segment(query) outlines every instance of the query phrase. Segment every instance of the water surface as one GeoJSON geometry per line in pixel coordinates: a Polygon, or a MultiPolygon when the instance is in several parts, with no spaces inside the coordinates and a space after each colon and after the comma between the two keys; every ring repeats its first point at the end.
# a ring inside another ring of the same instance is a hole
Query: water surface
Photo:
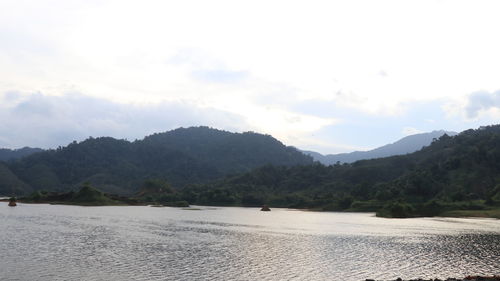
{"type": "Polygon", "coordinates": [[[461,277],[471,274],[500,274],[500,221],[490,219],[424,218],[402,220],[377,218],[368,213],[323,213],[274,208],[271,212],[261,212],[256,208],[202,207],[198,210],[128,206],[122,207],[88,207],[36,204],[19,204],[16,208],[7,207],[7,203],[0,202],[0,239],[2,246],[0,257],[0,280],[348,280],[410,278],[461,277]]]}

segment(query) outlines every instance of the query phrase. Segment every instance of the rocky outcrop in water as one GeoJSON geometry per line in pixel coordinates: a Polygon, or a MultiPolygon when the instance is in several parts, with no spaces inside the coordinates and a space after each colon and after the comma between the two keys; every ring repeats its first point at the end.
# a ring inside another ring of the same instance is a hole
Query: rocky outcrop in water
{"type": "Polygon", "coordinates": [[[271,209],[266,205],[264,205],[261,209],[261,211],[271,211],[271,209]]]}
{"type": "Polygon", "coordinates": [[[8,206],[13,207],[17,206],[16,200],[17,201],[15,197],[11,197],[9,200],[9,202],[8,206]]]}

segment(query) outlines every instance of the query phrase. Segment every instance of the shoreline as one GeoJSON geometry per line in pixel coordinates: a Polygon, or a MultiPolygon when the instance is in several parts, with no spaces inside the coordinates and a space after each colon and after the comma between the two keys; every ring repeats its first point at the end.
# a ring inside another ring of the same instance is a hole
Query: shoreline
{"type": "MultiPolygon", "coordinates": [[[[394,280],[385,280],[386,281],[500,281],[500,276],[494,275],[492,276],[468,276],[464,278],[452,278],[442,279],[436,278],[432,279],[419,279],[421,278],[415,279],[404,279],[398,278],[394,280]]],[[[367,281],[383,281],[383,280],[367,279],[364,280],[367,281]]]]}
{"type": "MultiPolygon", "coordinates": [[[[424,216],[404,218],[380,217],[386,219],[400,219],[423,218],[464,218],[475,219],[479,218],[500,219],[500,209],[493,209],[489,210],[453,210],[445,212],[443,214],[435,216],[424,216]]],[[[167,207],[185,208],[187,206],[175,206],[161,205],[150,203],[142,203],[128,204],[121,202],[110,202],[107,204],[101,204],[94,202],[85,203],[67,202],[56,201],[38,202],[28,202],[21,200],[17,200],[18,203],[27,204],[38,204],[61,205],[79,206],[88,207],[117,206],[136,206],[167,207]]],[[[313,209],[285,208],[283,209],[297,210],[311,212],[327,212],[350,213],[372,213],[376,214],[376,212],[371,211],[328,211],[313,209]]],[[[204,205],[198,205],[204,207],[232,207],[255,208],[261,208],[258,206],[226,206],[204,205]]],[[[1,198],[0,202],[9,202],[9,198],[1,198]]],[[[459,281],[464,280],[474,280],[472,279],[448,279],[451,280],[455,280],[459,281]]],[[[425,279],[411,279],[407,281],[421,280],[425,281],[425,279]]],[[[500,281],[500,279],[483,279],[486,280],[496,280],[500,281]]],[[[271,211],[274,208],[284,208],[282,207],[271,207],[271,211]]]]}

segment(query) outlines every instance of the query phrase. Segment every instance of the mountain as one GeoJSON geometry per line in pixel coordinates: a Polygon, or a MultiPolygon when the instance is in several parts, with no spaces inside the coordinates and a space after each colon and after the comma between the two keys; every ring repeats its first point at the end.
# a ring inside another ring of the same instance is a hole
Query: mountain
{"type": "Polygon", "coordinates": [[[11,195],[28,193],[32,191],[31,187],[26,184],[15,175],[4,163],[0,162],[0,195],[11,195]]]}
{"type": "Polygon", "coordinates": [[[12,150],[10,149],[0,148],[0,161],[7,161],[21,158],[29,155],[34,153],[43,151],[43,149],[37,148],[23,147],[25,148],[16,149],[12,150]]]}
{"type": "Polygon", "coordinates": [[[317,208],[325,210],[341,210],[350,208],[357,210],[373,210],[392,202],[396,216],[411,215],[430,215],[443,208],[475,210],[485,208],[482,202],[500,205],[500,124],[465,131],[455,136],[444,135],[419,151],[409,154],[359,161],[349,164],[325,166],[318,163],[314,165],[288,167],[264,166],[247,173],[222,179],[211,183],[186,189],[184,199],[193,204],[259,205],[266,204],[272,206],[306,208],[317,208]],[[412,213],[408,210],[419,210],[412,213]]]}
{"type": "Polygon", "coordinates": [[[177,188],[190,184],[207,182],[231,174],[238,174],[266,164],[289,166],[313,164],[313,159],[292,147],[288,147],[270,136],[251,132],[235,133],[203,127],[178,128],[164,133],[155,134],[133,142],[106,137],[90,138],[79,143],[74,142],[65,147],[33,154],[18,160],[6,163],[6,168],[13,174],[5,173],[8,177],[0,178],[0,184],[14,176],[27,186],[26,191],[31,190],[66,191],[86,183],[90,184],[106,192],[121,194],[131,194],[136,192],[145,181],[153,179],[163,180],[177,188]]]}
{"type": "Polygon", "coordinates": [[[452,136],[456,135],[458,133],[442,130],[435,131],[407,136],[391,144],[388,144],[372,150],[366,151],[356,151],[349,153],[323,155],[319,153],[311,151],[302,151],[306,154],[311,156],[314,160],[326,165],[332,165],[338,162],[343,163],[351,163],[359,160],[379,158],[410,153],[417,151],[430,144],[433,140],[438,138],[445,134],[452,136]]]}

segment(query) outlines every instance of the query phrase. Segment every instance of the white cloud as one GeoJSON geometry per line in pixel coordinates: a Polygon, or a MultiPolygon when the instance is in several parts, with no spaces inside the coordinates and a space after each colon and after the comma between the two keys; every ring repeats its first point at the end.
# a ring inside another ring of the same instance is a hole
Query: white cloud
{"type": "Polygon", "coordinates": [[[488,113],[500,117],[500,90],[494,92],[481,91],[473,93],[468,97],[468,102],[465,108],[467,118],[477,118],[481,114],[488,113]]]}
{"type": "Polygon", "coordinates": [[[137,139],[153,133],[165,131],[181,127],[198,126],[202,125],[236,132],[249,131],[254,131],[271,134],[285,143],[299,146],[305,144],[302,136],[306,135],[327,125],[333,124],[335,120],[321,118],[283,111],[278,108],[270,108],[264,109],[260,107],[250,108],[246,107],[238,108],[219,109],[185,100],[147,104],[132,104],[111,102],[105,99],[88,97],[78,93],[70,93],[59,96],[52,96],[39,93],[29,94],[15,93],[7,93],[0,97],[0,132],[4,132],[0,141],[0,147],[8,147],[15,148],[25,146],[36,146],[46,148],[65,145],[73,140],[81,140],[89,136],[111,136],[117,138],[137,139]]]}
{"type": "Polygon", "coordinates": [[[69,94],[58,97],[36,93],[22,96],[14,102],[4,99],[0,105],[0,132],[7,132],[0,139],[0,147],[9,147],[36,146],[46,148],[54,147],[67,144],[73,140],[81,140],[90,136],[110,136],[118,138],[138,139],[152,133],[170,130],[175,128],[202,125],[215,127],[232,131],[251,130],[251,126],[246,123],[243,116],[195,104],[188,101],[166,102],[158,104],[140,105],[115,103],[103,99],[87,97],[77,93],[69,94]]]}
{"type": "MultiPolygon", "coordinates": [[[[312,131],[340,122],[335,110],[320,118],[295,112],[291,107],[307,100],[331,102],[346,110],[378,116],[402,118],[414,102],[447,100],[449,105],[444,108],[450,119],[462,119],[469,93],[482,89],[490,93],[500,89],[500,55],[500,38],[496,35],[500,20],[496,13],[500,7],[498,1],[438,1],[428,0],[412,2],[394,0],[368,1],[231,1],[227,0],[145,1],[110,0],[106,1],[6,0],[0,3],[0,93],[16,90],[22,93],[42,92],[44,96],[65,97],[67,92],[76,92],[114,104],[124,104],[135,108],[185,103],[239,116],[250,129],[275,135],[284,141],[296,139],[295,145],[315,141],[307,137],[312,131]]],[[[477,110],[469,108],[479,118],[483,112],[496,117],[497,107],[481,107],[477,110]]],[[[437,119],[433,126],[442,124],[437,119]]],[[[98,125],[110,127],[108,123],[98,125]]]]}
{"type": "MultiPolygon", "coordinates": [[[[383,112],[402,101],[460,95],[476,90],[479,82],[483,88],[498,87],[497,78],[500,70],[496,66],[500,59],[496,54],[500,43],[494,35],[499,22],[494,13],[497,4],[493,2],[476,3],[457,1],[420,1],[416,3],[357,1],[317,1],[309,2],[255,1],[245,3],[229,1],[188,1],[176,2],[154,1],[141,2],[129,1],[77,2],[73,4],[55,1],[29,1],[24,5],[7,0],[2,14],[6,19],[0,24],[17,38],[7,37],[5,41],[12,44],[12,49],[31,48],[23,52],[24,64],[11,74],[9,80],[17,86],[31,84],[31,91],[57,87],[68,82],[93,95],[103,95],[120,101],[157,101],[161,97],[174,95],[179,87],[192,90],[189,72],[217,68],[215,64],[223,64],[227,71],[248,71],[257,78],[276,83],[283,83],[302,90],[302,95],[312,98],[330,98],[339,90],[355,93],[364,99],[361,108],[383,112]],[[181,50],[196,50],[199,54],[197,69],[185,69],[185,65],[170,66],[163,63],[179,56],[181,50]],[[25,66],[32,68],[32,75],[20,77],[25,66]],[[380,69],[392,75],[380,80],[380,69]],[[32,25],[26,18],[35,18],[32,25]],[[34,6],[26,11],[20,7],[34,6]],[[43,75],[37,80],[36,72],[43,75]]],[[[4,68],[19,64],[19,55],[4,68]]]]}

